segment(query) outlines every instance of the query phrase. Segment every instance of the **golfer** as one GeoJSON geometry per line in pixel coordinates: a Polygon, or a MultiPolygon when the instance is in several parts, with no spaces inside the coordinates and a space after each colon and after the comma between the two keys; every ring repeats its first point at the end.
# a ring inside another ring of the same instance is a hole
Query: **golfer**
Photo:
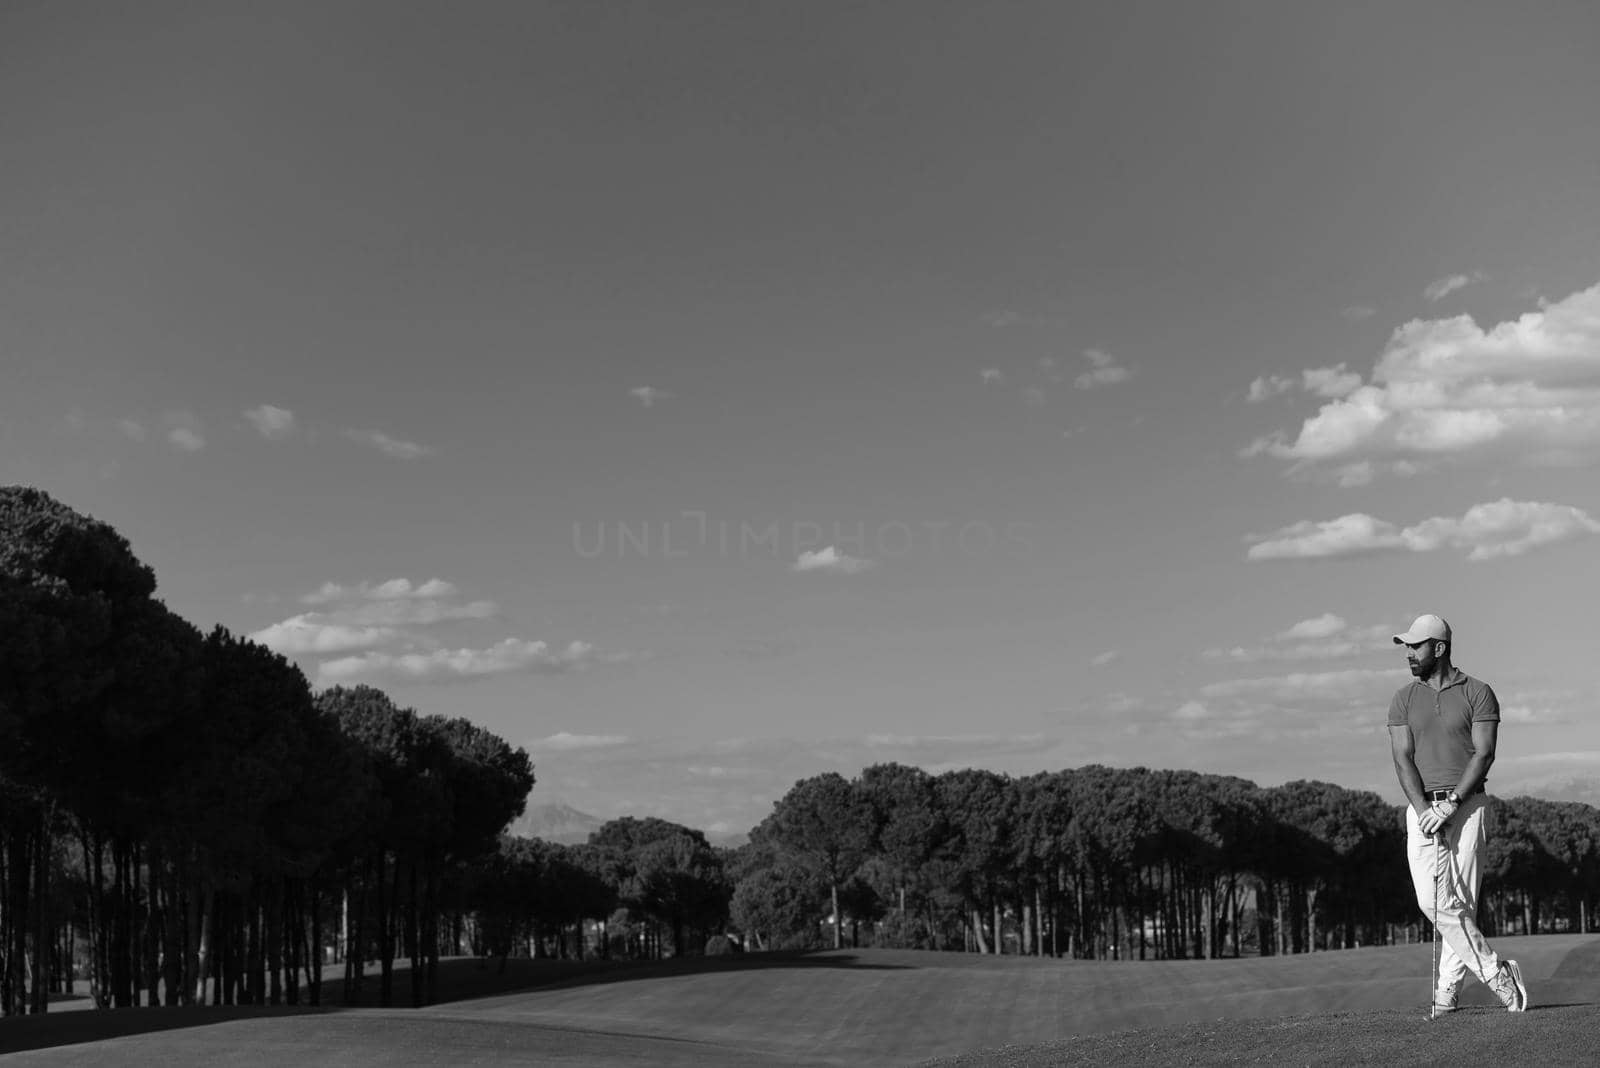
{"type": "Polygon", "coordinates": [[[1481,874],[1480,852],[1488,837],[1491,812],[1484,782],[1495,753],[1500,715],[1497,697],[1489,685],[1460,671],[1452,663],[1452,630],[1438,615],[1420,615],[1406,632],[1392,636],[1395,643],[1405,646],[1413,682],[1398,691],[1391,702],[1388,720],[1395,770],[1409,804],[1406,815],[1408,860],[1418,903],[1443,938],[1433,996],[1433,1016],[1457,1009],[1461,985],[1468,970],[1490,988],[1509,1012],[1523,1012],[1529,1000],[1518,962],[1500,959],[1486,941],[1476,921],[1481,874]]]}

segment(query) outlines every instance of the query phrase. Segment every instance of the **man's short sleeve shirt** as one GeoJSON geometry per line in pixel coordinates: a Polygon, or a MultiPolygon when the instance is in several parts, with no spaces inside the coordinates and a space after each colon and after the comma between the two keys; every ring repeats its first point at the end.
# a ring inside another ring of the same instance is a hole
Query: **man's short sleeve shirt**
{"type": "Polygon", "coordinates": [[[1476,750],[1472,740],[1473,722],[1501,720],[1498,701],[1491,686],[1456,669],[1438,691],[1418,679],[1396,693],[1391,703],[1388,720],[1390,726],[1409,726],[1415,747],[1414,761],[1426,790],[1454,789],[1476,750]]]}

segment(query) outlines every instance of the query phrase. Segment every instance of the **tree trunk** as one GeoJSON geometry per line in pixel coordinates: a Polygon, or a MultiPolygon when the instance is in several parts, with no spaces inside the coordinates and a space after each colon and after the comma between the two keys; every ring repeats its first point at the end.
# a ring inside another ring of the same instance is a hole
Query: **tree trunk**
{"type": "Polygon", "coordinates": [[[304,912],[304,879],[295,878],[284,880],[283,910],[280,918],[281,940],[280,952],[283,966],[283,995],[285,1003],[292,1006],[301,1004],[300,994],[301,972],[304,962],[305,917],[304,912]]]}
{"type": "Polygon", "coordinates": [[[268,984],[267,1003],[274,1006],[281,1005],[283,1000],[282,971],[284,960],[283,950],[284,932],[283,913],[287,905],[287,895],[285,891],[285,880],[281,875],[270,880],[265,907],[265,926],[264,945],[268,984]]]}
{"type": "Polygon", "coordinates": [[[1229,899],[1231,922],[1233,957],[1237,960],[1241,955],[1242,894],[1237,875],[1230,886],[1229,899]]]}
{"type": "Polygon", "coordinates": [[[97,829],[92,832],[92,874],[90,878],[91,913],[90,930],[91,952],[91,992],[97,1008],[111,1007],[110,951],[108,945],[108,926],[104,886],[104,842],[97,829]]]}
{"type": "Polygon", "coordinates": [[[837,882],[830,882],[830,892],[832,912],[833,940],[833,948],[837,950],[842,947],[842,925],[840,919],[840,912],[838,900],[838,889],[837,882]]]}
{"type": "Polygon", "coordinates": [[[113,1005],[118,1008],[130,1007],[131,978],[129,974],[127,869],[126,848],[120,837],[113,837],[111,847],[113,868],[111,925],[109,942],[110,964],[110,992],[113,1005]]]}
{"type": "Polygon", "coordinates": [[[28,833],[18,821],[5,824],[5,840],[0,845],[0,863],[4,869],[4,911],[0,915],[0,980],[0,1014],[7,1016],[21,1015],[25,1000],[25,952],[30,864],[28,860],[28,833]]]}
{"type": "Polygon", "coordinates": [[[1277,951],[1280,955],[1287,955],[1289,951],[1287,940],[1287,918],[1285,914],[1285,903],[1286,893],[1274,893],[1276,908],[1276,924],[1275,935],[1277,951]]]}
{"type": "MultiPolygon", "coordinates": [[[[323,950],[321,942],[321,906],[322,896],[319,879],[313,877],[308,888],[309,896],[309,951],[307,955],[307,968],[309,1001],[312,1006],[321,1006],[321,983],[323,950]]],[[[348,891],[343,897],[347,908],[348,902],[348,891]]]]}
{"type": "Polygon", "coordinates": [[[370,892],[367,879],[363,879],[358,885],[357,892],[353,896],[352,915],[346,944],[345,969],[345,1004],[356,1004],[359,997],[364,973],[365,932],[367,909],[367,899],[370,892]]]}
{"type": "Polygon", "coordinates": [[[30,1012],[41,1015],[47,1011],[50,973],[49,930],[51,896],[49,892],[50,863],[52,854],[51,841],[51,818],[55,807],[53,803],[39,806],[36,848],[36,876],[34,894],[34,980],[30,1012]]]}
{"type": "MultiPolygon", "coordinates": [[[[393,1003],[393,987],[394,935],[392,915],[394,908],[394,897],[389,892],[389,883],[386,873],[386,850],[380,846],[377,857],[377,878],[376,883],[378,892],[376,916],[379,942],[380,980],[380,1007],[391,1007],[393,1003]]],[[[397,881],[399,864],[397,859],[395,865],[397,881]]]]}
{"type": "Polygon", "coordinates": [[[1306,922],[1307,940],[1307,953],[1316,951],[1316,936],[1317,928],[1315,903],[1318,891],[1312,886],[1305,891],[1306,922]]]}
{"type": "Polygon", "coordinates": [[[1044,898],[1041,884],[1036,884],[1034,888],[1032,939],[1032,950],[1034,956],[1043,956],[1044,920],[1044,898]]]}
{"type": "MultiPolygon", "coordinates": [[[[440,903],[441,861],[435,860],[429,867],[426,885],[427,919],[428,938],[426,942],[427,976],[425,994],[426,1004],[436,1004],[438,997],[439,941],[438,923],[440,903]]],[[[580,922],[580,960],[582,944],[581,939],[582,930],[580,922]]]]}
{"type": "MultiPolygon", "coordinates": [[[[218,955],[216,943],[219,936],[216,914],[221,904],[221,893],[207,888],[204,892],[204,901],[199,905],[200,923],[200,936],[197,942],[196,957],[196,981],[194,1005],[207,1005],[207,985],[218,973],[218,955]]],[[[211,1004],[220,1004],[220,986],[213,986],[211,993],[211,1004]]]]}
{"type": "Polygon", "coordinates": [[[175,1008],[182,1000],[180,990],[184,983],[183,962],[185,953],[184,938],[187,918],[181,886],[179,861],[175,858],[170,862],[162,864],[160,883],[165,921],[163,927],[162,978],[164,989],[164,1005],[175,1008]]]}
{"type": "Polygon", "coordinates": [[[210,895],[203,882],[197,880],[186,887],[185,913],[187,942],[185,948],[184,976],[182,986],[181,1005],[203,1005],[205,1001],[206,962],[204,954],[204,945],[206,937],[206,905],[210,895]]]}
{"type": "Polygon", "coordinates": [[[144,845],[145,896],[146,906],[142,955],[146,1002],[149,1007],[159,1007],[161,1003],[163,949],[168,918],[161,891],[164,875],[159,848],[152,842],[144,845]]]}
{"type": "Polygon", "coordinates": [[[418,899],[419,885],[417,863],[414,859],[408,866],[408,898],[405,913],[405,925],[404,938],[406,951],[410,961],[410,982],[413,1007],[422,1007],[424,975],[421,958],[420,911],[418,899]]]}

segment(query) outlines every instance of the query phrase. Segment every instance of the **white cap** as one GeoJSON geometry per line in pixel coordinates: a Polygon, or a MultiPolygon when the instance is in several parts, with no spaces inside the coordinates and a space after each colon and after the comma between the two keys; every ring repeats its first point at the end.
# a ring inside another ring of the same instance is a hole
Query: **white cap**
{"type": "Polygon", "coordinates": [[[1395,644],[1413,645],[1428,641],[1450,641],[1452,632],[1449,624],[1438,615],[1424,614],[1415,619],[1408,631],[1392,636],[1395,644]]]}

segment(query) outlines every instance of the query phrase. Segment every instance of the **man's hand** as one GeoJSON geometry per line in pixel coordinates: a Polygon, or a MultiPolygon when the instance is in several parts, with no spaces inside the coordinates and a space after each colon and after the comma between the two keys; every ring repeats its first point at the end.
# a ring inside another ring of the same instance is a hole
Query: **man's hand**
{"type": "Polygon", "coordinates": [[[1418,819],[1419,827],[1425,835],[1431,836],[1437,833],[1449,820],[1454,814],[1457,809],[1456,805],[1447,801],[1434,803],[1420,814],[1418,819]]]}

